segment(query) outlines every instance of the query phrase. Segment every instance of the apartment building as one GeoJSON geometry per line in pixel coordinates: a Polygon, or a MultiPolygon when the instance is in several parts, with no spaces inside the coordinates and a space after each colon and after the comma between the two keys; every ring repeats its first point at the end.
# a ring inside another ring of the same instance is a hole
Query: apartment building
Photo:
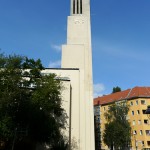
{"type": "Polygon", "coordinates": [[[96,104],[94,107],[94,119],[95,133],[95,150],[100,150],[101,146],[101,139],[100,141],[101,137],[100,132],[101,134],[100,129],[100,107],[99,102],[97,106],[96,104]]]}
{"type": "Polygon", "coordinates": [[[100,115],[99,123],[100,127],[100,131],[101,149],[107,150],[108,148],[103,141],[103,135],[105,127],[105,125],[107,122],[105,118],[104,113],[108,110],[110,105],[115,103],[123,101],[127,101],[127,102],[130,107],[130,109],[128,113],[127,119],[130,123],[131,127],[131,149],[134,150],[142,150],[142,149],[146,150],[150,150],[150,121],[145,113],[146,110],[148,105],[150,105],[150,87],[133,87],[135,88],[125,90],[123,91],[114,93],[107,95],[101,96],[103,97],[98,97],[94,99],[94,106],[95,110],[99,105],[100,111],[99,115],[100,115]]]}

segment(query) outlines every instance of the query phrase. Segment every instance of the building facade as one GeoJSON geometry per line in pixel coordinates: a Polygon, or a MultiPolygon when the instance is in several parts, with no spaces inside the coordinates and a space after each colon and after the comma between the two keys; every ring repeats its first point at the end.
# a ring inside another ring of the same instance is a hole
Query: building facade
{"type": "Polygon", "coordinates": [[[101,134],[100,129],[100,107],[99,102],[98,104],[94,106],[94,118],[95,132],[95,148],[96,150],[100,150],[101,144],[101,140],[100,139],[101,135],[100,132],[101,134]]]}
{"type": "Polygon", "coordinates": [[[67,43],[62,46],[62,51],[61,68],[52,68],[46,69],[42,71],[43,74],[56,73],[57,77],[61,79],[65,88],[62,92],[63,104],[62,104],[68,116],[68,127],[64,133],[69,139],[69,143],[70,147],[69,149],[78,150],[95,150],[94,133],[94,122],[93,99],[93,90],[92,67],[92,60],[91,37],[91,32],[90,9],[90,0],[70,0],[71,7],[70,12],[70,16],[68,16],[67,29],[67,43]]]}
{"type": "Polygon", "coordinates": [[[103,135],[105,127],[105,125],[107,122],[105,118],[104,113],[108,111],[110,105],[114,104],[115,103],[123,101],[127,101],[127,105],[128,104],[130,109],[129,110],[127,118],[128,122],[129,121],[131,128],[131,144],[130,146],[132,150],[140,150],[144,149],[146,150],[150,150],[150,121],[145,113],[146,110],[148,105],[150,105],[150,87],[133,87],[135,88],[125,90],[125,91],[118,92],[100,97],[94,99],[94,105],[96,108],[99,104],[100,108],[100,131],[101,137],[100,139],[102,143],[101,148],[107,150],[108,148],[103,141],[103,135]]]}

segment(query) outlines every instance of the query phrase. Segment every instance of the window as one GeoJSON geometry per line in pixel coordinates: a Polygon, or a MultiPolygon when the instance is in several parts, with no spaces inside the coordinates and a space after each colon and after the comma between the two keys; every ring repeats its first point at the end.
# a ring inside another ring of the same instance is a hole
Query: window
{"type": "Polygon", "coordinates": [[[140,131],[140,135],[143,135],[143,133],[141,129],[140,131]]]}
{"type": "Polygon", "coordinates": [[[134,111],[130,112],[133,114],[131,115],[134,115],[134,111]]]}
{"type": "Polygon", "coordinates": [[[145,100],[141,100],[141,104],[144,105],[146,104],[145,100]]]}
{"type": "Polygon", "coordinates": [[[82,14],[82,0],[73,0],[73,14],[82,14]]]}
{"type": "Polygon", "coordinates": [[[97,120],[98,121],[100,121],[100,117],[98,115],[97,120]]]}
{"type": "Polygon", "coordinates": [[[75,14],[75,0],[73,0],[73,14],[75,14]]]}
{"type": "Polygon", "coordinates": [[[138,120],[138,124],[140,125],[141,124],[141,120],[138,120]]]}
{"type": "Polygon", "coordinates": [[[141,141],[142,145],[143,147],[144,145],[144,141],[141,141]]]}
{"type": "Polygon", "coordinates": [[[141,113],[139,112],[141,111],[137,110],[137,115],[141,113]]]}
{"type": "Polygon", "coordinates": [[[133,132],[133,135],[136,135],[137,133],[135,129],[133,132]]]}
{"type": "Polygon", "coordinates": [[[150,136],[150,130],[145,130],[146,135],[149,136],[150,136]]]}
{"type": "Polygon", "coordinates": [[[146,118],[144,121],[144,124],[148,124],[148,120],[146,118]]]}
{"type": "Polygon", "coordinates": [[[150,141],[147,141],[147,145],[150,146],[150,141]]]}
{"type": "Polygon", "coordinates": [[[82,0],[80,0],[80,14],[82,14],[82,0]]]}
{"type": "Polygon", "coordinates": [[[133,102],[130,102],[130,105],[133,106],[133,102]]]}
{"type": "Polygon", "coordinates": [[[77,14],[79,14],[79,1],[77,0],[77,14]]]}
{"type": "Polygon", "coordinates": [[[145,111],[147,110],[142,110],[142,113],[145,114],[145,111]]]}
{"type": "Polygon", "coordinates": [[[105,112],[105,107],[103,108],[104,110],[105,112]]]}
{"type": "Polygon", "coordinates": [[[136,100],[136,105],[138,105],[138,100],[136,100]]]}
{"type": "Polygon", "coordinates": [[[135,120],[133,120],[132,124],[135,125],[135,120]]]}

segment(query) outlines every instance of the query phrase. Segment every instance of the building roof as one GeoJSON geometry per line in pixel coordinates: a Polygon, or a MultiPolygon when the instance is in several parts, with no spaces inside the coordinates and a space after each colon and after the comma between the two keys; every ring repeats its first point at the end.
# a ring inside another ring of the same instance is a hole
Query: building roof
{"type": "Polygon", "coordinates": [[[113,93],[108,95],[103,95],[105,96],[98,97],[94,99],[94,105],[104,105],[110,103],[112,103],[116,101],[131,99],[136,98],[141,98],[139,97],[143,98],[150,97],[150,87],[133,87],[135,88],[125,90],[120,92],[113,93]]]}

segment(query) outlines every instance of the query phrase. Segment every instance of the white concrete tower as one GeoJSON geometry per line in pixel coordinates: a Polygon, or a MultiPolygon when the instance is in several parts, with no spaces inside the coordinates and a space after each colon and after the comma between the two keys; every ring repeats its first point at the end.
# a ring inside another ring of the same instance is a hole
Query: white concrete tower
{"type": "Polygon", "coordinates": [[[71,134],[71,139],[75,139],[77,143],[77,148],[74,149],[79,150],[93,150],[95,149],[94,140],[94,126],[93,103],[93,91],[92,68],[92,61],[91,38],[91,33],[90,10],[90,0],[71,0],[71,14],[68,18],[67,35],[67,44],[62,46],[62,60],[61,67],[64,68],[79,68],[79,75],[78,79],[74,79],[73,76],[67,75],[71,77],[72,85],[76,83],[77,82],[79,82],[79,89],[72,88],[71,108],[70,117],[71,134]]]}

